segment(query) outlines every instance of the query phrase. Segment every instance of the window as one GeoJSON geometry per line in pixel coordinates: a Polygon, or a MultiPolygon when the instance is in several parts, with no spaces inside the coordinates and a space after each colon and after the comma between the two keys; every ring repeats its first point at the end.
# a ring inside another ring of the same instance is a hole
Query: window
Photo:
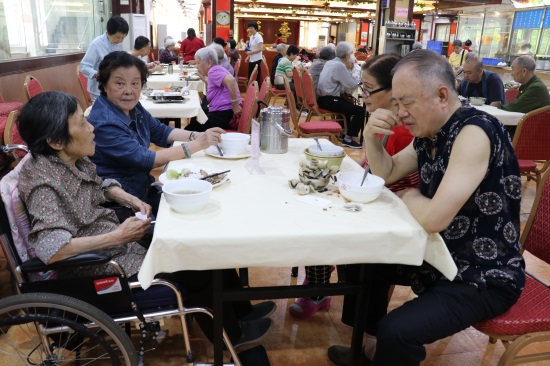
{"type": "Polygon", "coordinates": [[[79,52],[85,51],[90,42],[97,36],[105,31],[106,21],[110,12],[110,1],[100,0],[0,0],[0,61],[5,60],[79,52]]]}

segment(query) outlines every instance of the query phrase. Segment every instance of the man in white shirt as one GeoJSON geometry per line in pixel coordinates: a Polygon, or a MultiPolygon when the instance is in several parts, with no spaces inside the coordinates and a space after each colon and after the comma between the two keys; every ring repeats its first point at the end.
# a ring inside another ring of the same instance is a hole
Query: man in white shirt
{"type": "Polygon", "coordinates": [[[248,72],[249,80],[255,66],[259,67],[256,80],[260,86],[261,82],[261,62],[263,61],[262,57],[263,43],[263,38],[258,32],[258,23],[254,21],[250,21],[248,24],[248,32],[251,34],[249,42],[249,50],[245,52],[248,54],[247,60],[249,61],[248,72]]]}

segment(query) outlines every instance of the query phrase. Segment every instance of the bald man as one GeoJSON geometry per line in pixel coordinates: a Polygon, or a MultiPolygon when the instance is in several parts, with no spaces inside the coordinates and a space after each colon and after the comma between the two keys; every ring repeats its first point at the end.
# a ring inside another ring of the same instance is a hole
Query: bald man
{"type": "Polygon", "coordinates": [[[463,65],[464,77],[458,89],[459,95],[469,98],[470,97],[481,97],[486,98],[485,104],[498,107],[502,104],[506,104],[504,88],[502,80],[498,74],[490,71],[484,70],[481,60],[476,57],[469,57],[463,65]]]}

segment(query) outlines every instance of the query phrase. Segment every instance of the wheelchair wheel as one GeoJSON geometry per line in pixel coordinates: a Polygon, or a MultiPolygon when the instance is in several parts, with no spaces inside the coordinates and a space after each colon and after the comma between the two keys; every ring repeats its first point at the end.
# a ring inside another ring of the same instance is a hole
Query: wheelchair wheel
{"type": "Polygon", "coordinates": [[[128,335],[105,313],[91,305],[76,299],[62,295],[46,293],[29,293],[13,296],[0,300],[0,365],[32,365],[49,366],[72,365],[121,365],[132,366],[137,365],[137,353],[128,335]]]}

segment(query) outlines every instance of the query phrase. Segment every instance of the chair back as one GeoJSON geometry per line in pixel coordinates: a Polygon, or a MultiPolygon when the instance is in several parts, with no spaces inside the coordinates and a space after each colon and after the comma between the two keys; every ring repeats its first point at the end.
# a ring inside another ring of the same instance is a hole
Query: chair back
{"type": "Polygon", "coordinates": [[[239,73],[241,63],[241,59],[240,58],[235,62],[234,69],[235,73],[235,77],[237,78],[239,73]]]}
{"type": "MultiPolygon", "coordinates": [[[[4,130],[3,139],[5,145],[13,145],[11,144],[25,145],[26,147],[26,142],[22,138],[18,130],[16,123],[17,117],[19,113],[19,110],[14,110],[8,115],[6,123],[4,130]]],[[[22,157],[26,154],[21,151],[16,151],[15,153],[18,157],[22,157]]]]}
{"type": "Polygon", "coordinates": [[[296,108],[295,99],[290,86],[289,82],[287,78],[283,78],[284,82],[287,104],[290,111],[290,115],[292,123],[294,127],[294,130],[298,130],[299,122],[299,118],[298,113],[296,108]]]}
{"type": "Polygon", "coordinates": [[[519,93],[519,88],[510,88],[505,91],[506,102],[508,103],[513,101],[518,97],[519,93]]]}
{"type": "Polygon", "coordinates": [[[550,106],[546,106],[535,110],[526,114],[520,121],[514,135],[513,144],[517,158],[523,160],[543,160],[545,161],[550,159],[550,106]]]}
{"type": "Polygon", "coordinates": [[[258,65],[256,65],[253,70],[250,76],[248,85],[247,86],[247,91],[248,89],[252,83],[252,82],[256,81],[258,72],[258,65]]]}
{"type": "Polygon", "coordinates": [[[85,99],[87,103],[87,107],[88,107],[92,105],[92,100],[90,95],[87,89],[87,85],[88,81],[87,77],[80,71],[80,65],[77,65],[77,70],[76,68],[77,75],[79,82],[80,87],[84,95],[85,99]]]}
{"type": "Polygon", "coordinates": [[[302,81],[303,89],[304,96],[308,107],[317,110],[317,102],[315,89],[312,77],[308,72],[303,72],[301,77],[302,81]]]}
{"type": "Polygon", "coordinates": [[[264,59],[260,65],[261,67],[260,72],[260,76],[262,79],[262,80],[266,78],[264,77],[270,77],[270,74],[269,69],[267,63],[264,59]]]}
{"type": "Polygon", "coordinates": [[[538,189],[533,203],[529,217],[520,239],[522,245],[522,249],[527,250],[532,254],[550,265],[550,175],[550,170],[548,170],[541,179],[541,184],[538,185],[538,189]]]}
{"type": "Polygon", "coordinates": [[[3,103],[4,101],[2,96],[0,92],[0,103],[3,103]]]}
{"type": "Polygon", "coordinates": [[[269,76],[266,76],[263,81],[258,94],[258,101],[264,101],[267,105],[269,102],[269,92],[271,89],[271,84],[269,76]]]}
{"type": "Polygon", "coordinates": [[[24,86],[26,93],[28,99],[29,99],[43,92],[44,91],[40,83],[37,79],[30,75],[27,75],[25,79],[24,86]]]}
{"type": "Polygon", "coordinates": [[[366,61],[368,57],[369,56],[365,53],[361,52],[356,52],[355,55],[357,61],[366,61]]]}
{"type": "Polygon", "coordinates": [[[247,90],[246,95],[243,102],[242,113],[239,122],[238,128],[238,132],[249,134],[251,130],[251,122],[253,117],[256,113],[257,108],[258,92],[258,86],[256,81],[252,81],[247,90]]]}
{"type": "Polygon", "coordinates": [[[299,101],[302,101],[304,98],[302,75],[302,72],[298,70],[298,69],[294,67],[293,70],[293,79],[295,87],[295,92],[297,97],[299,101]]]}

